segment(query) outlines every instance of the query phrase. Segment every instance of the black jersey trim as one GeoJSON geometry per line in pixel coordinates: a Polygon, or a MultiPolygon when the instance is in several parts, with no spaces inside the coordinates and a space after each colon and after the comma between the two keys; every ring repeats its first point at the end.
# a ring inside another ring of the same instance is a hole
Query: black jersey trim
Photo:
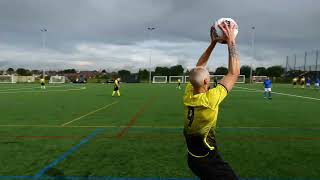
{"type": "Polygon", "coordinates": [[[221,83],[217,83],[220,85],[225,89],[227,93],[229,93],[228,89],[222,84],[221,83]]]}

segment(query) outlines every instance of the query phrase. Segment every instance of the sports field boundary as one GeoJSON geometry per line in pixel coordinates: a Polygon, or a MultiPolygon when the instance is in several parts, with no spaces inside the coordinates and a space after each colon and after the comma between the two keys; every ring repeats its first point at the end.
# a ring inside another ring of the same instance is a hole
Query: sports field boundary
{"type": "Polygon", "coordinates": [[[88,116],[93,114],[97,112],[107,108],[119,102],[117,101],[115,101],[111,103],[103,106],[104,107],[99,108],[88,113],[74,119],[70,121],[63,124],[61,124],[61,126],[65,126],[81,119],[88,116]]]}

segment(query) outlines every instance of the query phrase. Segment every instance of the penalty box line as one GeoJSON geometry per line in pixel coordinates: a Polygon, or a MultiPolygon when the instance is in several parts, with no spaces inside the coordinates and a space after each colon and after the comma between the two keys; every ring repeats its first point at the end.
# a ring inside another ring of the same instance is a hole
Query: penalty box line
{"type": "Polygon", "coordinates": [[[81,119],[88,116],[93,114],[97,112],[107,108],[119,102],[117,101],[113,101],[115,102],[106,105],[102,107],[90,112],[86,114],[76,118],[70,121],[63,124],[61,124],[61,126],[65,126],[81,119]]]}
{"type": "MultiPolygon", "coordinates": [[[[315,98],[306,96],[303,96],[291,94],[276,92],[272,91],[273,94],[276,94],[286,96],[301,98],[306,99],[315,100],[320,101],[320,99],[319,98],[315,98]]],[[[253,92],[264,92],[263,90],[259,90],[255,89],[247,88],[236,86],[234,87],[241,89],[249,90],[248,92],[252,91],[253,92]]]]}

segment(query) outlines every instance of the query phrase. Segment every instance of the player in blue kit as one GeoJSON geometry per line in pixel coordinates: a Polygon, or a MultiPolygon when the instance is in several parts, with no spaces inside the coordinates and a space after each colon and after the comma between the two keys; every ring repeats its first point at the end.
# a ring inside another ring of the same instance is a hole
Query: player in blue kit
{"type": "Polygon", "coordinates": [[[319,81],[320,83],[319,78],[316,78],[315,80],[314,87],[315,85],[315,89],[319,89],[319,81]]]}
{"type": "Polygon", "coordinates": [[[306,87],[309,88],[311,87],[311,80],[309,76],[306,81],[306,87]]]}
{"type": "Polygon", "coordinates": [[[268,99],[272,99],[271,92],[271,85],[272,83],[270,79],[269,78],[268,76],[264,81],[264,89],[265,87],[264,94],[264,98],[267,98],[267,91],[268,93],[268,99]]]}

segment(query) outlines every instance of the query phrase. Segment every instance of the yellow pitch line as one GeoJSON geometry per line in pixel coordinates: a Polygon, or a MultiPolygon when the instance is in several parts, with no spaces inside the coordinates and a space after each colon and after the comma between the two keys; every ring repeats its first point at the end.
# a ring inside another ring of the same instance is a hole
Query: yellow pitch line
{"type": "Polygon", "coordinates": [[[119,102],[117,101],[114,102],[109,104],[108,104],[100,108],[90,112],[84,115],[74,119],[68,122],[61,125],[61,126],[65,126],[71,123],[79,120],[85,117],[95,113],[101,110],[109,107],[119,102]]]}

